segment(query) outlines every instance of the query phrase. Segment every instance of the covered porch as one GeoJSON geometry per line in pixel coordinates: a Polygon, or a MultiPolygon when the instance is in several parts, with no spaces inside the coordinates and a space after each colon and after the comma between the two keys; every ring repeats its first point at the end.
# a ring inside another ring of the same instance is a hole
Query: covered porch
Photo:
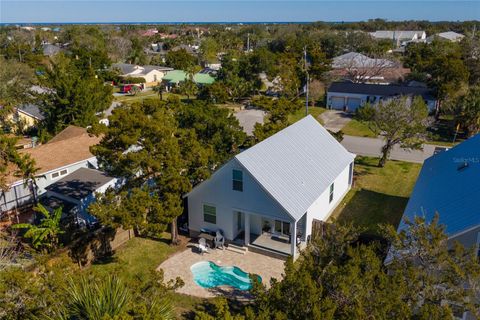
{"type": "Polygon", "coordinates": [[[304,247],[306,241],[305,237],[306,233],[306,215],[298,221],[274,218],[240,211],[236,211],[236,236],[234,242],[247,246],[266,250],[285,255],[290,255],[296,257],[300,249],[304,247]]]}

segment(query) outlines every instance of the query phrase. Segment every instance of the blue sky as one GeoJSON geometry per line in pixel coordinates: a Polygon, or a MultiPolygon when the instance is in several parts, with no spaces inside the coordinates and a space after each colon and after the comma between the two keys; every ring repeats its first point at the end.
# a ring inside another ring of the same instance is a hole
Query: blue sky
{"type": "Polygon", "coordinates": [[[403,0],[365,1],[361,0],[353,1],[340,0],[334,1],[320,0],[300,1],[282,0],[261,0],[257,1],[237,0],[222,0],[212,1],[194,0],[187,1],[179,0],[173,1],[159,0],[155,1],[131,0],[59,0],[53,1],[35,0],[0,0],[0,23],[59,22],[222,22],[295,21],[353,21],[366,20],[372,18],[383,18],[389,20],[403,20],[418,19],[435,21],[444,20],[471,20],[480,19],[480,0],[460,1],[453,1],[443,0],[437,1],[429,0],[425,1],[403,0]]]}

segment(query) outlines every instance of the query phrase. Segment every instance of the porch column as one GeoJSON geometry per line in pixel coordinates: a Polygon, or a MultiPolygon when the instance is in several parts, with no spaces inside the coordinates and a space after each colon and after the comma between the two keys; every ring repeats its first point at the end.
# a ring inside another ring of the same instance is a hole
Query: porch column
{"type": "Polygon", "coordinates": [[[246,246],[248,246],[250,242],[250,214],[246,213],[245,212],[244,223],[245,226],[244,231],[244,241],[246,246]]]}
{"type": "Polygon", "coordinates": [[[291,222],[291,253],[294,261],[297,257],[296,243],[296,239],[297,227],[296,222],[295,220],[292,224],[291,222]]]}

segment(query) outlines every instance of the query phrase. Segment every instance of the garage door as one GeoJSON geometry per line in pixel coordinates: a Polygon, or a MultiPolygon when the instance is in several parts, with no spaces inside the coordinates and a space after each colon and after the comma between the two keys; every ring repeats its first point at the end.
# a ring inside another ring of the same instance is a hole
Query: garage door
{"type": "Polygon", "coordinates": [[[330,105],[332,109],[341,110],[343,110],[344,106],[344,97],[332,97],[330,103],[331,103],[330,105]]]}
{"type": "Polygon", "coordinates": [[[348,111],[351,112],[355,112],[358,107],[359,107],[361,103],[361,99],[357,98],[349,98],[347,99],[347,103],[348,111]]]}

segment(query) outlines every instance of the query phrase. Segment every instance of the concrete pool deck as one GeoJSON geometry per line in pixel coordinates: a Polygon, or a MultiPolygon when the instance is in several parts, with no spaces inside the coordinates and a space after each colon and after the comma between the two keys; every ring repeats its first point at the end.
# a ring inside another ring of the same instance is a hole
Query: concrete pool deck
{"type": "Polygon", "coordinates": [[[246,252],[246,254],[240,254],[232,251],[217,249],[211,250],[203,255],[199,254],[195,246],[191,245],[185,250],[174,255],[162,263],[157,269],[163,269],[165,282],[179,277],[184,281],[185,285],[175,291],[179,293],[205,298],[209,298],[221,295],[228,295],[239,298],[244,298],[248,299],[248,292],[237,290],[227,286],[208,289],[201,287],[194,282],[190,267],[194,264],[201,261],[211,261],[221,266],[236,266],[249,273],[255,273],[261,276],[263,284],[269,286],[271,277],[281,280],[285,261],[260,254],[252,252],[246,252]]]}

